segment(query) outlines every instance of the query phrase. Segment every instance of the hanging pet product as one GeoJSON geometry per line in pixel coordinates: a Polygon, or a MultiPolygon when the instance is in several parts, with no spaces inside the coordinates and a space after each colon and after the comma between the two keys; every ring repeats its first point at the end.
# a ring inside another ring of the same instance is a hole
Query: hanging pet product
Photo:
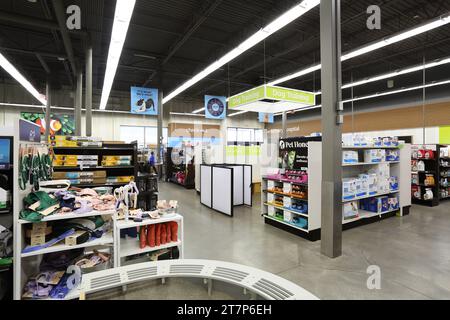
{"type": "Polygon", "coordinates": [[[117,216],[118,219],[124,219],[128,222],[130,214],[130,209],[137,209],[137,202],[139,191],[135,183],[136,182],[131,181],[128,185],[118,188],[114,190],[114,196],[116,200],[116,204],[117,216]]]}
{"type": "Polygon", "coordinates": [[[48,150],[47,146],[25,146],[20,146],[19,155],[19,186],[21,190],[25,190],[28,184],[32,185],[35,191],[39,190],[39,181],[46,181],[51,178],[52,172],[51,159],[48,150]]]}

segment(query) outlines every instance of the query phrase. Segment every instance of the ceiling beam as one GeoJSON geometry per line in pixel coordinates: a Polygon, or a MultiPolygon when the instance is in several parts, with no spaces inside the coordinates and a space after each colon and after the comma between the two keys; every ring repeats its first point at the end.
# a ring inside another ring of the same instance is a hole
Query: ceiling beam
{"type": "Polygon", "coordinates": [[[59,30],[62,36],[63,42],[73,74],[74,76],[77,71],[77,66],[76,66],[74,53],[71,40],[68,32],[66,26],[66,17],[64,8],[64,4],[62,0],[53,0],[52,2],[56,17],[60,28],[59,30]]]}
{"type": "Polygon", "coordinates": [[[224,0],[214,0],[200,15],[200,17],[192,22],[185,30],[181,38],[176,40],[169,48],[169,50],[165,58],[162,62],[162,65],[165,65],[170,59],[184,44],[192,35],[202,24],[214,11],[224,0]]]}
{"type": "Polygon", "coordinates": [[[0,11],[0,20],[3,21],[7,22],[20,24],[29,26],[39,28],[54,30],[59,30],[60,28],[58,24],[52,21],[25,16],[7,12],[3,11],[0,11]]]}

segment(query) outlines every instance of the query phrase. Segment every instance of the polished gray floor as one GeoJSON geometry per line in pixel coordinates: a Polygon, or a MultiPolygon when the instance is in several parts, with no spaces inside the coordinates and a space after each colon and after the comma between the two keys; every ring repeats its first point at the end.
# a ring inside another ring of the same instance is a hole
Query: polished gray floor
{"type": "MultiPolygon", "coordinates": [[[[188,190],[172,184],[160,183],[160,199],[177,199],[185,219],[185,258],[195,258],[223,260],[253,266],[276,274],[298,284],[322,299],[450,299],[450,202],[443,202],[440,206],[433,208],[413,206],[410,215],[403,217],[394,217],[379,222],[345,231],[343,235],[343,255],[335,259],[326,258],[320,254],[320,241],[310,242],[264,223],[260,215],[259,194],[253,207],[236,207],[233,219],[200,205],[196,191],[188,190]],[[381,271],[381,289],[367,289],[368,274],[366,269],[372,265],[378,266],[381,271]]],[[[168,285],[162,286],[154,282],[133,286],[125,295],[119,292],[105,293],[97,298],[132,299],[204,299],[208,297],[201,281],[179,279],[170,281],[168,285]]],[[[240,292],[219,284],[211,299],[228,299],[243,298],[240,292]]]]}

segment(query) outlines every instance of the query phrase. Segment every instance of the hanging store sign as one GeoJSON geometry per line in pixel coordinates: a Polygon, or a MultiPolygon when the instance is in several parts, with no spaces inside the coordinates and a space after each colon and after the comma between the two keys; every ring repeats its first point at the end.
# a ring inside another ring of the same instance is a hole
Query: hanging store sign
{"type": "MultiPolygon", "coordinates": [[[[58,135],[62,135],[67,136],[74,135],[75,131],[75,123],[73,115],[63,114],[51,114],[51,120],[49,125],[50,129],[49,132],[51,136],[58,135]]],[[[45,113],[37,113],[21,112],[21,118],[28,121],[32,122],[36,124],[40,127],[40,133],[45,134],[46,129],[47,125],[45,119],[45,113]]]]}
{"type": "Polygon", "coordinates": [[[274,114],[272,113],[265,113],[259,112],[258,117],[260,123],[274,123],[274,114]]]}
{"type": "Polygon", "coordinates": [[[275,113],[294,110],[315,105],[315,93],[276,86],[263,85],[262,86],[249,90],[229,98],[229,108],[235,110],[271,113],[275,113]]]}
{"type": "Polygon", "coordinates": [[[158,89],[137,87],[131,87],[131,113],[135,114],[152,115],[158,115],[158,89]]]}
{"type": "Polygon", "coordinates": [[[226,116],[226,97],[218,96],[213,96],[205,95],[205,118],[210,119],[224,119],[226,116]]]}

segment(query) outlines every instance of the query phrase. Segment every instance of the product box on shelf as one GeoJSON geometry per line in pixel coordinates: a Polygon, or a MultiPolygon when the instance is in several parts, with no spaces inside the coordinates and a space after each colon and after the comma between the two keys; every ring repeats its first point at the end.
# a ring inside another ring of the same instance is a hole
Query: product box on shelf
{"type": "Polygon", "coordinates": [[[308,220],[305,218],[298,216],[294,216],[291,223],[301,228],[305,228],[304,229],[308,228],[308,220]]]}
{"type": "Polygon", "coordinates": [[[284,211],[283,215],[284,219],[285,222],[292,223],[293,221],[294,214],[288,211],[284,211]]]}
{"type": "Polygon", "coordinates": [[[359,216],[358,204],[357,201],[352,201],[343,204],[343,218],[344,220],[351,219],[355,218],[359,216]]]}
{"type": "Polygon", "coordinates": [[[369,163],[378,163],[382,161],[381,150],[379,149],[371,149],[367,150],[364,150],[364,162],[369,163]]]}
{"type": "Polygon", "coordinates": [[[383,213],[389,211],[389,197],[387,196],[382,196],[380,197],[375,197],[361,200],[360,203],[361,209],[372,212],[377,213],[383,213]]]}
{"type": "Polygon", "coordinates": [[[93,178],[87,178],[73,179],[69,179],[71,185],[90,184],[106,184],[107,182],[105,177],[101,178],[95,178],[91,177],[93,178]]]}
{"type": "Polygon", "coordinates": [[[390,190],[391,191],[395,191],[399,190],[399,186],[398,177],[396,176],[391,176],[389,180],[390,190]]]}
{"type": "Polygon", "coordinates": [[[396,210],[400,208],[399,203],[399,198],[398,194],[394,194],[396,195],[390,195],[388,199],[389,209],[390,210],[396,210]]]}
{"type": "Polygon", "coordinates": [[[356,182],[354,178],[346,178],[342,180],[342,196],[344,200],[350,200],[356,197],[356,182]]]}
{"type": "Polygon", "coordinates": [[[355,163],[359,162],[359,158],[358,153],[357,151],[349,150],[345,150],[341,153],[343,153],[342,160],[344,164],[351,163],[355,163]]]}
{"type": "Polygon", "coordinates": [[[268,209],[268,215],[273,217],[274,215],[275,217],[275,208],[271,206],[269,206],[268,209]]]}
{"type": "Polygon", "coordinates": [[[106,178],[106,171],[102,170],[97,170],[99,171],[85,171],[73,172],[67,171],[53,172],[52,177],[54,180],[71,179],[93,178],[106,178]]]}
{"type": "Polygon", "coordinates": [[[363,197],[367,195],[368,193],[368,181],[362,181],[364,180],[360,178],[356,178],[358,179],[355,179],[355,183],[356,197],[363,197]]]}
{"type": "Polygon", "coordinates": [[[386,161],[399,161],[400,159],[400,154],[399,150],[395,149],[390,149],[386,150],[386,161]]]}

